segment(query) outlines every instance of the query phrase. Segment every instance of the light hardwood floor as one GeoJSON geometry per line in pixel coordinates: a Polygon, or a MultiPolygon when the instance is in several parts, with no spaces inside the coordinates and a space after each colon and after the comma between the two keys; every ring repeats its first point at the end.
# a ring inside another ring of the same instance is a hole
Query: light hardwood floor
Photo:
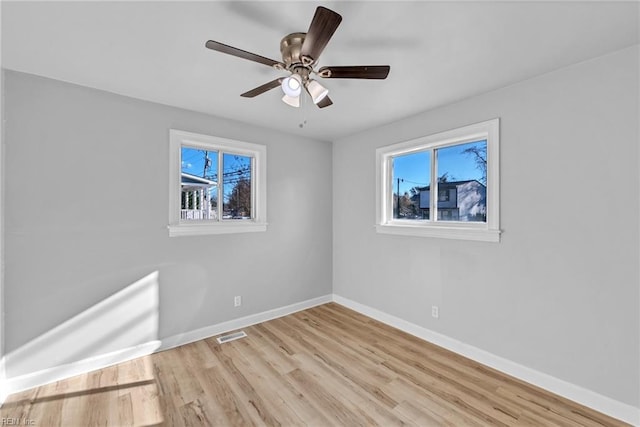
{"type": "Polygon", "coordinates": [[[331,303],[243,329],[249,337],[220,345],[211,338],[10,396],[0,410],[0,417],[27,419],[37,426],[202,426],[279,425],[354,426],[359,425],[480,426],[622,426],[626,424],[517,380],[333,303],[331,303]]]}

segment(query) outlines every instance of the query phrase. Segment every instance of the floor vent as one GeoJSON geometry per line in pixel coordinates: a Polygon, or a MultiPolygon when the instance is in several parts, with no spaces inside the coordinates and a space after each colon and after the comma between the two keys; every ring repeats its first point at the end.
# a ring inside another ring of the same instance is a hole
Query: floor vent
{"type": "Polygon", "coordinates": [[[242,338],[247,337],[247,334],[243,331],[239,331],[241,332],[238,332],[227,335],[222,336],[217,338],[218,343],[222,344],[228,342],[242,338]]]}

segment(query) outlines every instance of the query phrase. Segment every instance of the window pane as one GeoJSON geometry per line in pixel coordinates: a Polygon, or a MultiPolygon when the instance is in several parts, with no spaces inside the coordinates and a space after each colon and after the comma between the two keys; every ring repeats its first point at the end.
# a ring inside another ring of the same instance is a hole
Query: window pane
{"type": "Polygon", "coordinates": [[[228,219],[239,220],[252,218],[252,196],[251,192],[252,186],[251,157],[224,153],[223,156],[223,191],[224,195],[223,214],[223,219],[228,219]]]}
{"type": "Polygon", "coordinates": [[[429,219],[429,192],[431,163],[429,150],[415,153],[393,157],[392,185],[393,187],[393,219],[429,219]]]}
{"type": "Polygon", "coordinates": [[[436,151],[437,155],[438,207],[438,220],[449,221],[486,222],[486,218],[487,144],[485,140],[438,149],[436,151]]]}
{"type": "Polygon", "coordinates": [[[218,153],[214,151],[209,151],[185,146],[181,146],[181,220],[217,220],[217,163],[218,153]]]}

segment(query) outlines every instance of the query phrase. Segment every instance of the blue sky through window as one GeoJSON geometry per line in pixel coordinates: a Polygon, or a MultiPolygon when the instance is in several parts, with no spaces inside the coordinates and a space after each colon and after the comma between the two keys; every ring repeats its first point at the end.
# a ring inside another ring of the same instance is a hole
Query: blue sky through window
{"type": "Polygon", "coordinates": [[[182,159],[181,166],[181,172],[217,181],[217,171],[218,167],[217,156],[217,152],[213,151],[206,151],[208,159],[209,158],[208,167],[205,174],[205,150],[182,146],[181,155],[182,159]]]}
{"type": "MultiPolygon", "coordinates": [[[[483,173],[477,162],[477,158],[471,153],[465,153],[464,151],[471,148],[485,153],[484,157],[486,160],[486,140],[482,140],[438,149],[438,177],[447,172],[447,181],[477,180],[484,183],[482,179],[483,173]]],[[[404,194],[414,187],[422,187],[430,185],[430,150],[406,155],[394,157],[393,162],[393,192],[397,193],[397,178],[405,181],[400,183],[400,194],[404,194]]]]}
{"type": "Polygon", "coordinates": [[[399,186],[401,195],[408,191],[415,186],[422,187],[430,185],[430,166],[431,164],[429,151],[425,151],[396,157],[393,160],[393,177],[392,182],[393,188],[393,192],[396,193],[398,188],[397,179],[401,179],[399,186]]]}

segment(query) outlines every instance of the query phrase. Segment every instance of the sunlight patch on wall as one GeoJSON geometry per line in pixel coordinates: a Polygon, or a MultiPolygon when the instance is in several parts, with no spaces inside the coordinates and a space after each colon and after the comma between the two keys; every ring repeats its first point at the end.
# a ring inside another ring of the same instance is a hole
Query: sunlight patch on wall
{"type": "Polygon", "coordinates": [[[130,354],[127,358],[136,357],[153,352],[158,347],[159,303],[159,272],[155,271],[59,325],[6,355],[6,365],[7,373],[10,378],[93,358],[99,358],[115,363],[124,359],[121,351],[112,351],[116,349],[125,349],[130,354]]]}

